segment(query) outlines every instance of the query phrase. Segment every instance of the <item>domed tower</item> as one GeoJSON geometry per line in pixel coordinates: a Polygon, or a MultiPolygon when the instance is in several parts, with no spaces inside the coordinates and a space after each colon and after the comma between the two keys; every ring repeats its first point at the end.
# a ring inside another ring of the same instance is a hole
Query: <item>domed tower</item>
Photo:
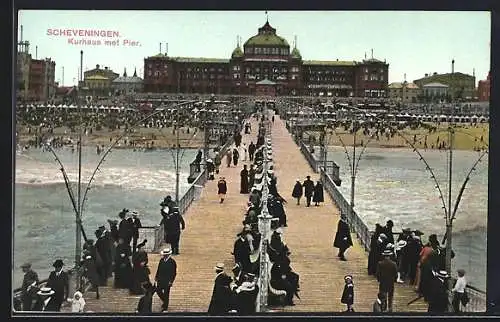
{"type": "Polygon", "coordinates": [[[290,45],[284,38],[276,35],[276,29],[271,26],[267,19],[265,24],[258,29],[258,33],[247,40],[243,45],[244,51],[244,64],[242,72],[242,76],[248,89],[247,93],[252,94],[256,93],[255,88],[256,83],[266,80],[275,84],[276,92],[278,96],[287,85],[288,79],[288,69],[290,50],[290,45]]]}
{"type": "Polygon", "coordinates": [[[234,90],[233,94],[244,94],[241,92],[242,84],[242,63],[244,58],[244,54],[241,48],[240,43],[240,38],[241,37],[237,36],[237,44],[231,55],[230,63],[231,73],[231,78],[233,85],[232,87],[234,90]]]}
{"type": "Polygon", "coordinates": [[[302,84],[302,57],[297,47],[297,35],[294,38],[294,47],[290,55],[289,60],[290,67],[289,76],[288,91],[290,95],[299,95],[302,91],[301,92],[302,84]]]}

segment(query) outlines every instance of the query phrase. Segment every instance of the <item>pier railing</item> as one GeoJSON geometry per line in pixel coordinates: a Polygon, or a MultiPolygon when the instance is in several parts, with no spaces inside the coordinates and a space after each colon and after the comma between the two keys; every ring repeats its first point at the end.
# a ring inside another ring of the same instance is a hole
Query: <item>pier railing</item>
{"type": "MultiPolygon", "coordinates": [[[[303,155],[314,171],[320,174],[320,180],[322,183],[324,188],[331,197],[341,213],[349,214],[349,209],[350,205],[341,192],[335,184],[330,174],[325,172],[320,160],[317,160],[316,158],[301,140],[296,141],[303,155]]],[[[374,231],[370,231],[356,211],[352,211],[352,217],[347,218],[353,232],[355,233],[358,240],[367,253],[369,252],[371,239],[374,231]]],[[[466,292],[468,293],[470,300],[466,307],[460,307],[463,312],[486,312],[486,292],[475,287],[467,285],[466,292]]],[[[395,238],[402,232],[394,232],[395,238]]]]}

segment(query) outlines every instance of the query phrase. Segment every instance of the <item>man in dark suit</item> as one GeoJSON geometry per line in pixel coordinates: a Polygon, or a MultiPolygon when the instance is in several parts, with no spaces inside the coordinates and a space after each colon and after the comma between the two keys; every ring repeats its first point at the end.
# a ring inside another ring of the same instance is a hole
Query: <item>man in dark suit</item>
{"type": "Polygon", "coordinates": [[[110,249],[110,243],[104,235],[104,230],[98,228],[95,232],[96,239],[95,245],[96,253],[100,255],[101,261],[100,265],[97,265],[97,269],[99,277],[99,286],[106,286],[109,274],[109,270],[112,263],[112,259],[110,249]]]}
{"type": "Polygon", "coordinates": [[[346,261],[345,254],[346,250],[353,245],[349,226],[346,220],[346,217],[342,215],[340,221],[339,219],[336,235],[334,241],[334,247],[339,248],[338,256],[342,261],[346,261]]]}
{"type": "Polygon", "coordinates": [[[62,270],[64,265],[62,260],[58,259],[52,264],[55,270],[50,273],[46,286],[47,287],[52,289],[55,293],[51,298],[45,309],[47,311],[60,311],[62,303],[69,297],[69,279],[67,273],[62,270]]]}
{"type": "Polygon", "coordinates": [[[246,238],[244,233],[239,233],[237,239],[234,244],[233,252],[235,263],[240,263],[242,272],[248,272],[251,270],[250,253],[251,253],[250,246],[246,238]]]}
{"type": "Polygon", "coordinates": [[[376,276],[379,283],[379,293],[383,293],[388,304],[386,305],[388,312],[392,312],[393,297],[394,291],[394,284],[397,278],[397,266],[395,262],[391,260],[391,256],[393,256],[393,252],[390,250],[384,250],[383,254],[384,259],[378,263],[376,276]]]}
{"type": "Polygon", "coordinates": [[[125,244],[130,245],[130,243],[132,239],[133,230],[130,222],[126,216],[128,214],[129,210],[127,209],[123,209],[119,214],[119,218],[121,219],[119,223],[118,230],[118,235],[119,237],[124,239],[125,244]]]}
{"type": "Polygon", "coordinates": [[[164,257],[159,261],[158,267],[155,278],[157,285],[156,291],[163,303],[162,306],[162,311],[166,311],[168,310],[170,290],[176,277],[177,270],[177,266],[175,260],[171,256],[173,251],[169,248],[165,248],[160,254],[164,257]]]}
{"type": "Polygon", "coordinates": [[[231,277],[224,273],[224,263],[219,263],[215,268],[216,276],[211,301],[208,310],[208,314],[224,314],[229,312],[231,304],[232,296],[230,285],[232,281],[231,277]]]}
{"type": "Polygon", "coordinates": [[[36,299],[36,293],[38,290],[37,286],[39,282],[39,279],[37,273],[31,269],[31,263],[26,263],[21,266],[24,274],[22,285],[21,297],[22,305],[22,311],[31,311],[33,307],[33,300],[36,299]]]}
{"type": "Polygon", "coordinates": [[[163,218],[160,224],[163,224],[165,233],[166,240],[171,246],[173,255],[179,255],[179,243],[181,231],[185,229],[185,222],[177,206],[171,208],[170,213],[166,214],[163,218]]]}
{"type": "Polygon", "coordinates": [[[134,255],[137,249],[137,242],[139,238],[139,228],[142,228],[142,224],[138,216],[139,215],[137,211],[133,211],[132,214],[132,224],[133,222],[132,229],[133,227],[132,236],[132,252],[134,255]]]}
{"type": "Polygon", "coordinates": [[[314,190],[314,183],[310,178],[310,176],[307,176],[305,181],[304,181],[302,185],[304,188],[304,194],[306,198],[306,207],[310,207],[310,205],[314,190]]]}

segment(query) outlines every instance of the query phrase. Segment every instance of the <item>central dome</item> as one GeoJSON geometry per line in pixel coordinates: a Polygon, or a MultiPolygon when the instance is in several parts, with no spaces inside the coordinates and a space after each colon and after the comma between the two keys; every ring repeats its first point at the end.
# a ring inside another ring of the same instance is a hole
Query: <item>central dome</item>
{"type": "Polygon", "coordinates": [[[244,47],[249,46],[272,46],[289,47],[288,42],[283,38],[277,35],[276,34],[276,29],[270,26],[269,22],[266,20],[266,24],[258,30],[258,34],[250,38],[245,42],[244,47]]]}

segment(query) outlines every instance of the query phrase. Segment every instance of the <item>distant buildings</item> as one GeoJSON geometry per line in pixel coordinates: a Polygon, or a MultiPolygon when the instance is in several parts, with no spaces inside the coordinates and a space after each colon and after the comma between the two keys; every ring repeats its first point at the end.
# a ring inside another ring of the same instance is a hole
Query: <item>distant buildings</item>
{"type": "Polygon", "coordinates": [[[424,98],[429,99],[430,97],[424,95],[429,95],[439,93],[440,95],[446,93],[447,97],[445,99],[449,101],[452,99],[455,100],[472,100],[475,96],[475,76],[468,75],[460,72],[454,72],[456,73],[439,74],[435,73],[431,75],[427,74],[421,79],[414,80],[414,83],[423,90],[424,98]],[[424,86],[428,84],[432,84],[427,91],[424,90],[424,86]],[[447,86],[446,90],[441,85],[447,86]]]}
{"type": "Polygon", "coordinates": [[[29,51],[29,47],[30,45],[28,41],[20,41],[18,44],[16,73],[17,79],[17,98],[22,100],[33,101],[46,101],[54,98],[56,92],[55,73],[55,69],[56,63],[49,58],[39,60],[37,59],[33,59],[29,51]]]}
{"type": "Polygon", "coordinates": [[[449,86],[441,83],[435,82],[431,83],[428,83],[424,85],[423,84],[422,90],[423,96],[431,98],[431,101],[439,100],[443,101],[447,99],[448,98],[449,90],[449,86]]]}
{"type": "Polygon", "coordinates": [[[123,95],[127,94],[131,94],[139,92],[142,92],[143,88],[143,82],[142,78],[138,77],[135,69],[133,76],[127,76],[126,70],[125,68],[123,76],[118,77],[113,80],[111,85],[114,93],[123,94],[123,95]]]}
{"type": "Polygon", "coordinates": [[[403,103],[416,103],[421,95],[421,89],[417,85],[413,83],[409,83],[405,81],[406,82],[395,82],[388,85],[389,97],[393,100],[403,103]]]}
{"type": "Polygon", "coordinates": [[[97,63],[96,68],[84,72],[84,78],[82,86],[83,90],[88,94],[92,96],[110,96],[113,91],[112,86],[112,82],[120,76],[107,67],[101,68],[97,63]]]}
{"type": "Polygon", "coordinates": [[[209,58],[171,57],[161,53],[144,59],[144,92],[219,94],[248,95],[299,95],[343,97],[387,97],[388,73],[389,63],[372,58],[361,61],[325,61],[303,60],[295,42],[293,49],[285,39],[276,34],[276,30],[266,21],[256,34],[245,42],[242,50],[239,40],[229,59],[209,58]]]}
{"type": "Polygon", "coordinates": [[[479,101],[489,101],[490,97],[491,85],[490,86],[491,73],[489,72],[486,80],[480,80],[478,83],[478,97],[479,101]]]}

